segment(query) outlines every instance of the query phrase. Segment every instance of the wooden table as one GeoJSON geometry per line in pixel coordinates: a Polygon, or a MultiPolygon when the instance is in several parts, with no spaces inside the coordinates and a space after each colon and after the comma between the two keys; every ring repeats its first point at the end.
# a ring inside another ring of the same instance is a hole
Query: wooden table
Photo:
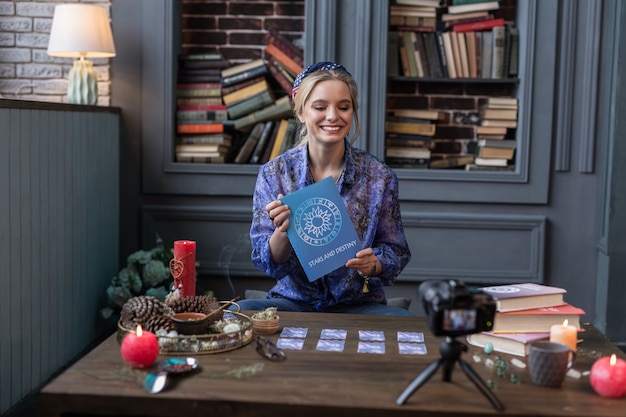
{"type": "MultiPolygon", "coordinates": [[[[176,378],[162,393],[152,395],[143,391],[141,383],[146,371],[132,370],[125,366],[120,356],[118,343],[114,334],[45,387],[41,394],[41,415],[53,417],[65,415],[80,416],[292,416],[305,417],[333,416],[385,417],[400,416],[482,416],[486,415],[596,417],[626,415],[626,399],[605,399],[594,393],[586,376],[576,379],[568,377],[560,389],[533,386],[527,370],[509,365],[503,378],[482,363],[476,363],[473,358],[476,353],[487,357],[481,350],[470,346],[462,356],[485,381],[494,380],[496,384],[492,391],[507,409],[498,412],[455,363],[451,382],[443,382],[441,368],[402,405],[397,405],[396,400],[413,379],[429,364],[440,357],[439,346],[442,339],[432,336],[423,318],[314,313],[290,313],[282,312],[281,327],[306,327],[308,331],[302,351],[286,351],[287,360],[273,363],[257,354],[255,341],[239,349],[218,354],[198,355],[201,370],[189,376],[176,378]],[[423,332],[428,353],[424,355],[398,354],[397,331],[423,332]],[[359,330],[384,330],[386,354],[357,353],[359,330]],[[347,329],[344,352],[328,352],[315,350],[321,330],[326,328],[347,329]],[[232,371],[256,369],[247,375],[234,376],[232,371]],[[511,383],[510,373],[518,374],[522,383],[511,383]]],[[[590,369],[596,358],[614,353],[624,359],[624,354],[593,327],[585,323],[575,369],[582,372],[590,369]]],[[[266,336],[276,343],[280,334],[266,336]]],[[[501,354],[508,362],[513,357],[501,354]]]]}

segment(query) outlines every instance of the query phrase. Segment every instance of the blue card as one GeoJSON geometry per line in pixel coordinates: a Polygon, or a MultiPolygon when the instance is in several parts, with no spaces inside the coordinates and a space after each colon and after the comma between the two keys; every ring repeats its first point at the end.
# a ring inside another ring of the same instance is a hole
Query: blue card
{"type": "Polygon", "coordinates": [[[333,178],[329,176],[323,180],[283,197],[281,201],[289,206],[291,210],[287,235],[309,280],[313,281],[345,265],[348,260],[354,258],[362,246],[333,178]]]}

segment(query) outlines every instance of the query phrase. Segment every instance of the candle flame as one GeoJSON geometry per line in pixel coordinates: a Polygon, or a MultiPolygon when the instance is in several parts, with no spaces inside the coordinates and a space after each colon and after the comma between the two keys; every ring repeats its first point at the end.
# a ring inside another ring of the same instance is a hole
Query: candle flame
{"type": "Polygon", "coordinates": [[[568,326],[568,321],[566,318],[563,323],[563,326],[566,327],[568,326]]]}
{"type": "Polygon", "coordinates": [[[137,337],[141,337],[143,332],[142,329],[141,325],[137,325],[136,333],[137,337]]]}
{"type": "Polygon", "coordinates": [[[616,355],[614,354],[612,354],[610,358],[610,362],[609,362],[611,366],[615,366],[617,361],[616,355]]]}

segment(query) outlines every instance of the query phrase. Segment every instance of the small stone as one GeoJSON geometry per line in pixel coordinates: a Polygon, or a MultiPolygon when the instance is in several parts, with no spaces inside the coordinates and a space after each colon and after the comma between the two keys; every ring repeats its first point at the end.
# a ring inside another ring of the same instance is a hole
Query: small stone
{"type": "Polygon", "coordinates": [[[516,358],[512,358],[514,359],[511,359],[511,364],[516,367],[519,368],[523,369],[527,367],[526,363],[516,358]]]}
{"type": "Polygon", "coordinates": [[[480,363],[482,360],[480,356],[476,354],[475,353],[472,357],[475,363],[480,363]]]}
{"type": "Polygon", "coordinates": [[[491,369],[493,369],[495,365],[493,360],[488,358],[488,359],[485,360],[485,366],[486,366],[491,369]]]}
{"type": "Polygon", "coordinates": [[[489,342],[485,344],[484,348],[484,352],[487,354],[489,354],[493,353],[493,347],[492,343],[489,342]]]}
{"type": "Polygon", "coordinates": [[[510,376],[510,381],[515,384],[519,384],[521,382],[520,379],[519,375],[515,374],[516,373],[511,373],[510,376]]]}
{"type": "Polygon", "coordinates": [[[497,384],[496,383],[494,380],[490,379],[488,379],[487,382],[487,386],[491,389],[495,388],[497,384]]]}
{"type": "Polygon", "coordinates": [[[567,376],[572,378],[579,379],[581,378],[581,372],[578,371],[572,368],[568,370],[566,374],[567,376]]]}

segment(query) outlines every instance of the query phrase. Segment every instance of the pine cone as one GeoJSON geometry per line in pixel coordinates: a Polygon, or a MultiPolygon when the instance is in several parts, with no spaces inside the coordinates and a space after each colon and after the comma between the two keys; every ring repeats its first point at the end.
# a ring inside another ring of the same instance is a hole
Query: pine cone
{"type": "Polygon", "coordinates": [[[175,313],[190,312],[196,312],[209,315],[214,311],[220,308],[219,302],[215,297],[204,295],[200,296],[182,297],[177,299],[169,300],[167,304],[175,313]]]}
{"type": "Polygon", "coordinates": [[[165,315],[156,315],[158,316],[153,316],[148,319],[145,324],[145,329],[152,332],[156,334],[160,330],[164,330],[168,332],[176,330],[175,324],[169,316],[165,315]]]}
{"type": "Polygon", "coordinates": [[[129,299],[122,308],[120,320],[123,327],[130,329],[135,329],[138,324],[144,327],[149,319],[154,316],[166,315],[167,316],[173,314],[167,305],[156,298],[151,296],[139,296],[129,299]]]}

